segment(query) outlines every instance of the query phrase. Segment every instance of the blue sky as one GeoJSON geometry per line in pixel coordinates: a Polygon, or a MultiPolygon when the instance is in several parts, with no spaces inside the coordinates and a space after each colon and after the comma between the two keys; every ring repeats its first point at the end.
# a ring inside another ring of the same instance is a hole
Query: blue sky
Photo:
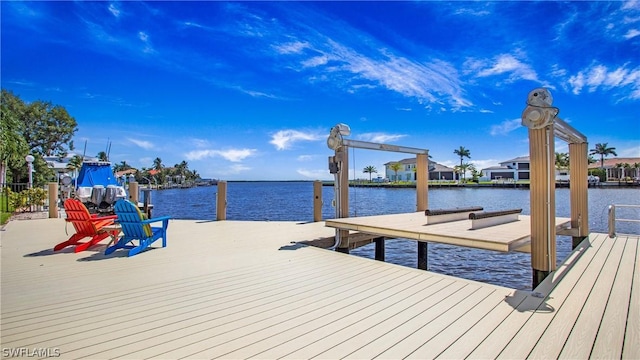
{"type": "MultiPolygon", "coordinates": [[[[87,154],[94,156],[111,142],[110,161],[124,161],[138,168],[151,167],[156,156],[168,167],[184,160],[203,177],[230,180],[302,180],[331,179],[326,159],[334,153],[325,145],[330,128],[339,122],[349,124],[354,139],[429,149],[433,160],[451,167],[460,161],[453,151],[462,145],[471,151],[471,161],[480,169],[528,153],[527,129],[519,123],[528,92],[540,86],[550,89],[561,118],[588,137],[590,148],[600,142],[616,148],[619,157],[640,157],[640,1],[576,2],[172,2],[1,2],[1,84],[28,102],[40,99],[64,106],[77,121],[76,151],[82,153],[86,140],[87,154]]],[[[368,178],[361,169],[372,164],[383,176],[385,163],[412,155],[355,149],[349,165],[351,177],[368,178]]],[[[558,140],[555,151],[567,151],[567,146],[558,140]]]]}

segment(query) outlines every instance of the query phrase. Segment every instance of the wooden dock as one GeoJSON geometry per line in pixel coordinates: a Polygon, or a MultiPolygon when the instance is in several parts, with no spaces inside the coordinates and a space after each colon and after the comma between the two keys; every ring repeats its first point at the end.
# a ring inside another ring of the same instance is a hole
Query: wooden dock
{"type": "Polygon", "coordinates": [[[640,257],[638,236],[622,236],[612,239],[603,234],[592,234],[534,292],[518,291],[320,249],[298,243],[332,236],[334,230],[319,223],[171,220],[167,248],[156,248],[128,259],[120,253],[103,256],[104,245],[81,253],[50,251],[53,245],[68,238],[63,219],[11,221],[1,235],[1,338],[3,358],[20,349],[57,351],[62,359],[251,358],[273,359],[460,358],[640,358],[640,257]]]}

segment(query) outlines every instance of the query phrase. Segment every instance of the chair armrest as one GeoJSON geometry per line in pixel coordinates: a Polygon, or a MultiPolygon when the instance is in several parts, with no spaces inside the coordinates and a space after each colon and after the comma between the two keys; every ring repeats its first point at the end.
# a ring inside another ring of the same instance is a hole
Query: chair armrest
{"type": "Polygon", "coordinates": [[[108,215],[110,216],[96,217],[92,217],[92,218],[88,220],[94,222],[98,221],[111,220],[115,220],[117,219],[117,215],[108,215]]]}
{"type": "Polygon", "coordinates": [[[160,217],[144,220],[141,221],[142,224],[150,224],[155,222],[166,221],[170,220],[172,218],[169,216],[162,216],[164,217],[160,217]]]}

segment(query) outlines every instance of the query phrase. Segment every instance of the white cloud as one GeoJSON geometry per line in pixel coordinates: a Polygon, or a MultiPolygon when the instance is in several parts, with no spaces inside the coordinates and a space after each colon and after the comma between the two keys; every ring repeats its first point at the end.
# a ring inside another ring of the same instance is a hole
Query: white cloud
{"type": "Polygon", "coordinates": [[[375,132],[370,133],[363,133],[358,136],[358,140],[368,141],[378,143],[382,143],[393,142],[407,136],[403,134],[391,134],[375,132]]]}
{"type": "Polygon", "coordinates": [[[142,40],[142,42],[144,46],[142,51],[145,53],[149,54],[151,53],[155,53],[155,51],[152,46],[149,38],[148,34],[142,31],[141,31],[139,32],[138,33],[138,37],[141,42],[142,40]]]}
{"type": "MultiPolygon", "coordinates": [[[[494,159],[487,159],[483,160],[478,160],[468,161],[475,166],[478,171],[480,171],[483,169],[495,166],[499,166],[499,162],[507,159],[498,160],[494,159]]],[[[458,164],[459,166],[459,161],[458,164]]]]}
{"type": "Polygon", "coordinates": [[[209,141],[204,139],[193,138],[189,140],[192,145],[193,146],[197,148],[206,148],[210,146],[210,145],[209,141]]]}
{"type": "Polygon", "coordinates": [[[320,180],[328,180],[333,179],[333,175],[329,173],[328,169],[317,170],[297,169],[296,172],[301,175],[309,179],[320,180]]]}
{"type": "Polygon", "coordinates": [[[310,67],[315,67],[327,64],[329,60],[328,56],[322,55],[323,56],[318,56],[302,61],[301,63],[305,68],[310,67]]]}
{"type": "Polygon", "coordinates": [[[126,139],[131,142],[137,146],[147,150],[155,148],[154,147],[154,146],[151,142],[147,141],[129,138],[126,139]]]}
{"type": "Polygon", "coordinates": [[[536,73],[531,66],[525,64],[510,54],[501,54],[495,58],[492,62],[473,61],[464,63],[478,70],[477,76],[484,77],[494,76],[504,74],[510,74],[509,77],[510,81],[520,80],[522,79],[526,80],[539,81],[536,73]]]}
{"type": "Polygon", "coordinates": [[[233,175],[237,174],[251,170],[251,168],[247,166],[240,164],[234,164],[224,170],[218,172],[222,175],[233,175]]]}
{"type": "Polygon", "coordinates": [[[636,37],[640,35],[640,31],[636,29],[630,29],[624,36],[624,38],[628,40],[629,39],[636,37]]]}
{"type": "Polygon", "coordinates": [[[119,17],[121,13],[119,9],[117,8],[115,4],[111,3],[108,7],[108,10],[114,17],[119,18],[119,17]]]}
{"type": "Polygon", "coordinates": [[[277,150],[282,150],[289,149],[295,142],[302,141],[316,141],[322,139],[322,138],[319,134],[299,131],[297,130],[282,130],[272,135],[272,139],[269,143],[273,144],[277,150]]]}
{"type": "Polygon", "coordinates": [[[295,54],[300,53],[304,51],[304,49],[309,48],[309,44],[307,42],[295,41],[296,42],[291,42],[279,45],[274,46],[274,47],[279,54],[295,54]]]}
{"type": "Polygon", "coordinates": [[[239,162],[243,160],[248,157],[255,155],[258,151],[255,149],[230,149],[226,150],[196,150],[183,154],[187,160],[199,160],[210,157],[221,157],[229,161],[234,162],[239,162]]]}
{"type": "Polygon", "coordinates": [[[311,161],[316,156],[312,155],[300,155],[297,157],[297,161],[304,162],[311,161]]]}
{"type": "Polygon", "coordinates": [[[568,80],[574,94],[578,95],[586,86],[589,92],[594,92],[598,90],[608,90],[616,88],[629,88],[628,94],[624,98],[633,99],[640,99],[640,66],[633,69],[628,69],[625,65],[613,70],[609,70],[605,65],[597,64],[589,67],[580,71],[576,74],[571,76],[568,80]]]}
{"type": "Polygon", "coordinates": [[[521,126],[521,118],[510,120],[506,120],[501,123],[496,125],[492,125],[490,132],[490,135],[495,136],[502,135],[506,135],[511,132],[517,129],[521,126]]]}

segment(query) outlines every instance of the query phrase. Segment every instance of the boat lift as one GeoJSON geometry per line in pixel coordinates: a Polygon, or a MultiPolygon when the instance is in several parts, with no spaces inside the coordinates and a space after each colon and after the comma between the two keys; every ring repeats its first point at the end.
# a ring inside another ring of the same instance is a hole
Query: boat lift
{"type": "Polygon", "coordinates": [[[572,236],[573,249],[589,234],[588,209],[588,169],[587,138],[567,123],[558,117],[559,109],[553,106],[553,98],[546,88],[537,88],[529,92],[525,108],[521,116],[523,126],[528,128],[530,155],[530,168],[531,246],[531,259],[533,271],[533,284],[534,288],[552,271],[556,269],[555,182],[555,149],[554,138],[557,137],[569,144],[570,175],[571,228],[558,234],[572,236]]]}
{"type": "MultiPolygon", "coordinates": [[[[351,131],[348,125],[340,123],[331,129],[327,142],[328,147],[335,151],[335,155],[329,157],[329,169],[331,174],[334,174],[334,186],[336,218],[345,218],[349,217],[349,210],[348,191],[349,187],[348,170],[348,147],[354,148],[394,152],[413,154],[417,156],[416,170],[417,190],[417,207],[416,211],[425,211],[428,207],[428,150],[424,149],[379,143],[347,139],[343,137],[350,135],[351,131]]],[[[349,247],[348,240],[348,230],[344,230],[336,229],[335,243],[332,248],[341,252],[348,252],[349,247]]],[[[419,246],[424,246],[423,250],[426,256],[426,242],[422,245],[419,242],[419,246]]]]}

